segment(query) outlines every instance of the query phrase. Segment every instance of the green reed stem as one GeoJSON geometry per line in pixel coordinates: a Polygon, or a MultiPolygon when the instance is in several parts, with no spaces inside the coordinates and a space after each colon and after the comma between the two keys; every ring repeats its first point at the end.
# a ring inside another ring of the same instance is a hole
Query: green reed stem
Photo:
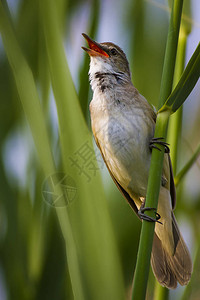
{"type": "MultiPolygon", "coordinates": [[[[170,94],[172,89],[173,79],[175,64],[178,41],[179,32],[182,10],[183,0],[174,0],[172,8],[168,36],[166,50],[161,86],[159,104],[159,108],[163,105],[167,98],[170,94]]],[[[148,278],[150,263],[151,252],[152,248],[155,224],[143,221],[142,226],[138,254],[133,285],[132,299],[145,299],[148,278]]],[[[162,168],[164,156],[164,149],[160,152],[153,148],[150,168],[145,206],[157,208],[162,172],[162,168]]],[[[155,137],[162,137],[166,138],[168,122],[170,114],[170,111],[167,110],[158,114],[155,130],[155,137]]],[[[153,216],[153,211],[148,214],[153,216]]]]}

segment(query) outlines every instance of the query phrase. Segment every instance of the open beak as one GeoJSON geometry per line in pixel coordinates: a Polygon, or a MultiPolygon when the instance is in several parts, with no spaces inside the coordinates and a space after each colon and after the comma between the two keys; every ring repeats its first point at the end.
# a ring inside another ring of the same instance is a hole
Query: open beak
{"type": "Polygon", "coordinates": [[[100,56],[109,57],[108,53],[104,51],[101,45],[93,40],[87,35],[84,33],[82,33],[83,37],[87,40],[89,48],[83,47],[81,48],[84,50],[91,56],[100,56]]]}

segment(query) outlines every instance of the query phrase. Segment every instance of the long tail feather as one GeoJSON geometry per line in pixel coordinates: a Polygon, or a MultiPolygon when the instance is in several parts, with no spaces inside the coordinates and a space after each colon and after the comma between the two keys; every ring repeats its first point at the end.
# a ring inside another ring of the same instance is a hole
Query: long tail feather
{"type": "MultiPolygon", "coordinates": [[[[189,281],[191,276],[192,270],[192,263],[189,252],[185,243],[181,235],[176,221],[172,211],[172,224],[174,240],[174,245],[175,249],[173,255],[169,254],[166,249],[162,245],[164,241],[160,240],[155,232],[154,237],[152,252],[151,261],[153,271],[155,276],[161,285],[165,286],[168,288],[172,289],[176,288],[178,282],[182,285],[186,285],[189,281]]],[[[165,237],[163,234],[163,240],[165,237]]]]}

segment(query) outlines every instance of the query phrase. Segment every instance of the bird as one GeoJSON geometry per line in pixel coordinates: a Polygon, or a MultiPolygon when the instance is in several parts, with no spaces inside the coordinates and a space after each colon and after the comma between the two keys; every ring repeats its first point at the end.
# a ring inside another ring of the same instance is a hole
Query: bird
{"type": "Polygon", "coordinates": [[[86,33],[82,34],[88,44],[88,48],[82,47],[90,56],[89,78],[91,87],[93,92],[93,97],[89,107],[91,119],[91,125],[93,134],[96,144],[100,151],[106,166],[114,182],[133,210],[141,220],[155,221],[155,227],[151,258],[151,264],[153,272],[159,283],[169,289],[175,289],[178,283],[185,286],[190,281],[192,270],[192,263],[189,251],[180,232],[178,225],[173,212],[176,200],[176,195],[172,167],[170,159],[169,148],[165,142],[160,138],[155,139],[154,134],[157,114],[155,110],[134,86],[131,80],[131,73],[126,55],[120,47],[111,42],[98,43],[90,38],[86,33]],[[157,209],[155,218],[150,217],[145,214],[145,202],[152,149],[154,148],[159,149],[159,144],[163,145],[165,149],[161,183],[157,209]]]}

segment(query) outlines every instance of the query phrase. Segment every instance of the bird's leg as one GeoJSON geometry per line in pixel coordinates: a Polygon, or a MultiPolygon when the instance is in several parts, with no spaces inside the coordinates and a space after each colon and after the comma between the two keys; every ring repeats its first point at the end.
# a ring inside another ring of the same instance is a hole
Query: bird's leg
{"type": "Polygon", "coordinates": [[[155,208],[148,207],[144,207],[145,205],[145,200],[144,200],[141,205],[139,211],[138,209],[138,214],[140,218],[140,219],[151,222],[157,222],[161,224],[163,223],[158,220],[162,217],[157,213],[155,208]],[[151,211],[149,210],[154,210],[155,212],[155,218],[149,216],[144,213],[146,211],[151,211]]]}
{"type": "Polygon", "coordinates": [[[162,142],[163,138],[161,137],[159,138],[152,138],[150,141],[150,142],[149,146],[151,150],[154,148],[160,151],[162,150],[154,144],[165,146],[164,147],[165,149],[165,153],[170,153],[170,150],[168,146],[169,144],[163,141],[162,142]]]}

